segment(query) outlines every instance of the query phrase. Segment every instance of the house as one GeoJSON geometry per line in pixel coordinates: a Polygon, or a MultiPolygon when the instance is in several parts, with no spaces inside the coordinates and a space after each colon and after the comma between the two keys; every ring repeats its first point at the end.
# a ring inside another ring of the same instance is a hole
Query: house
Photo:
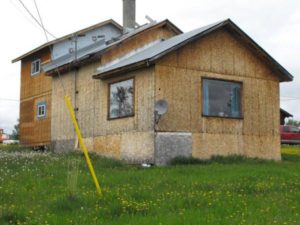
{"type": "Polygon", "coordinates": [[[0,128],[0,143],[3,143],[3,137],[4,133],[3,129],[0,128]]]}
{"type": "Polygon", "coordinates": [[[285,119],[291,117],[293,117],[293,115],[286,111],[281,108],[280,109],[280,125],[284,125],[285,123],[285,119]]]}
{"type": "MultiPolygon", "coordinates": [[[[277,62],[234,23],[229,19],[218,22],[183,34],[174,24],[167,20],[160,22],[153,22],[136,28],[135,18],[135,0],[124,0],[124,27],[120,36],[111,38],[91,46],[76,49],[76,58],[71,51],[61,51],[60,46],[69,46],[58,41],[46,45],[51,47],[53,52],[42,64],[43,71],[40,76],[51,83],[49,100],[43,111],[50,122],[47,127],[51,133],[46,139],[56,151],[65,151],[73,149],[76,144],[76,136],[63,99],[65,93],[69,96],[76,111],[76,116],[88,149],[106,156],[126,160],[133,163],[147,162],[160,165],[166,163],[172,158],[179,155],[201,158],[208,158],[214,155],[227,155],[234,154],[278,160],[280,159],[279,114],[279,82],[292,81],[293,77],[277,62]],[[155,105],[160,99],[168,104],[168,111],[156,121],[155,105]],[[57,58],[53,58],[55,48],[63,53],[57,58]]],[[[39,103],[44,99],[34,99],[30,110],[31,121],[41,124],[39,103]]],[[[28,126],[21,123],[27,120],[25,116],[20,120],[21,134],[21,140],[31,140],[31,134],[27,136],[26,130],[28,126]]],[[[17,59],[22,61],[26,59],[34,67],[34,56],[38,51],[33,52],[17,59]]],[[[72,35],[78,42],[81,37],[76,33],[72,35]]],[[[104,31],[99,37],[107,36],[104,31]]],[[[27,75],[28,79],[36,78],[27,75]]]]}
{"type": "Polygon", "coordinates": [[[9,139],[9,136],[8,135],[4,133],[4,130],[0,128],[0,143],[2,144],[5,140],[9,139]]]}

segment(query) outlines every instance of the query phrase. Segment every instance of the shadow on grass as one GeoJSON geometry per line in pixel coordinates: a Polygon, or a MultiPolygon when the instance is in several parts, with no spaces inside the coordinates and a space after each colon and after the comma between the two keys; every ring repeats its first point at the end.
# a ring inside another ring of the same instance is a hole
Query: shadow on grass
{"type": "Polygon", "coordinates": [[[282,160],[285,161],[290,161],[294,162],[299,161],[300,163],[300,155],[288,154],[283,153],[282,156],[282,160]]]}
{"type": "Polygon", "coordinates": [[[214,163],[225,164],[232,164],[251,163],[263,163],[274,162],[271,160],[267,160],[255,158],[249,158],[244,156],[238,155],[231,155],[229,156],[214,156],[211,158],[206,160],[194,158],[192,157],[177,157],[173,159],[170,163],[172,165],[189,165],[200,164],[205,165],[214,163]]]}
{"type": "Polygon", "coordinates": [[[11,211],[5,211],[1,213],[0,214],[0,224],[18,224],[25,223],[26,221],[26,216],[23,214],[11,211]]]}
{"type": "Polygon", "coordinates": [[[75,195],[67,195],[64,197],[58,198],[54,203],[51,208],[52,211],[57,213],[72,212],[70,211],[80,210],[84,202],[77,196],[75,195]]]}

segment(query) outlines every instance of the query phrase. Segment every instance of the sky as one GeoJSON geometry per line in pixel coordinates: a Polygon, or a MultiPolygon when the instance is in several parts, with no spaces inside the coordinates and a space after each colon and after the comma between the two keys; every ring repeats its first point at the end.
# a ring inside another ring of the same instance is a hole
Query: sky
{"type": "MultiPolygon", "coordinates": [[[[230,18],[294,76],[294,82],[280,83],[280,104],[282,108],[294,115],[294,119],[300,120],[300,0],[294,0],[197,0],[186,0],[182,1],[176,0],[136,0],[137,22],[142,25],[147,22],[145,15],[149,16],[153,19],[159,21],[167,18],[185,32],[224,19],[230,18]]],[[[0,63],[1,67],[0,80],[0,128],[4,128],[6,133],[10,133],[19,116],[20,74],[20,63],[11,64],[11,60],[46,42],[43,32],[22,7],[19,0],[0,0],[1,11],[0,16],[1,31],[0,40],[0,63]]],[[[36,0],[45,26],[49,31],[57,37],[65,35],[111,18],[122,24],[122,0],[87,0],[83,1],[65,0],[36,0]]],[[[38,17],[33,0],[23,0],[24,3],[34,15],[38,17]]]]}

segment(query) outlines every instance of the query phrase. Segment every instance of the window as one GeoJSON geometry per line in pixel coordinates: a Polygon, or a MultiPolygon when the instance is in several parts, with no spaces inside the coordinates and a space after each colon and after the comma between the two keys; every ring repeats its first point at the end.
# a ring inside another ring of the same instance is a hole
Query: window
{"type": "Polygon", "coordinates": [[[38,103],[37,108],[37,116],[38,118],[42,118],[46,117],[46,103],[42,102],[44,103],[38,103]]]}
{"type": "Polygon", "coordinates": [[[108,114],[108,118],[111,119],[121,118],[125,117],[134,116],[134,79],[129,79],[127,80],[126,80],[109,84],[109,102],[108,107],[109,105],[108,114]]]}
{"type": "Polygon", "coordinates": [[[33,61],[32,60],[31,69],[31,75],[35,75],[40,73],[40,59],[38,59],[33,61]]]}
{"type": "Polygon", "coordinates": [[[290,127],[290,132],[293,133],[300,133],[300,130],[296,127],[290,127]]]}
{"type": "Polygon", "coordinates": [[[203,115],[206,116],[226,117],[233,118],[241,118],[241,92],[242,84],[238,82],[232,82],[220,80],[208,79],[203,79],[203,85],[202,89],[203,99],[203,115]]]}

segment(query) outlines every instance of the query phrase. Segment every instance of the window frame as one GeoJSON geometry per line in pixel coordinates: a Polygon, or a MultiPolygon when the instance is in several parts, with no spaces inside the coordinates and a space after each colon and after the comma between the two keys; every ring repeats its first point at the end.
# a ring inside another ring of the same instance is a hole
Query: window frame
{"type": "Polygon", "coordinates": [[[243,83],[242,81],[226,79],[209,77],[203,76],[205,77],[201,77],[201,113],[202,117],[213,118],[217,118],[232,119],[244,120],[243,102],[243,83]],[[239,117],[225,116],[207,115],[204,112],[204,99],[203,92],[204,84],[204,80],[213,80],[227,82],[238,84],[240,85],[240,100],[239,104],[240,110],[240,115],[239,117]]]}
{"type": "Polygon", "coordinates": [[[40,74],[41,70],[41,59],[36,59],[32,61],[31,64],[31,76],[34,76],[40,74]],[[33,72],[33,64],[37,63],[38,61],[39,65],[39,70],[35,72],[33,72]]]}
{"type": "Polygon", "coordinates": [[[39,102],[37,105],[37,114],[36,114],[38,119],[41,119],[46,118],[47,112],[47,103],[45,102],[39,102]],[[39,115],[39,109],[40,107],[44,107],[44,114],[43,115],[39,115]]]}
{"type": "Polygon", "coordinates": [[[114,120],[127,118],[136,116],[135,115],[135,77],[129,77],[127,78],[121,79],[109,82],[108,83],[107,102],[107,120],[114,120]],[[125,81],[127,81],[128,80],[133,80],[132,84],[133,88],[132,101],[132,114],[124,116],[121,116],[113,118],[110,117],[110,107],[111,103],[110,98],[111,85],[125,81]]]}

